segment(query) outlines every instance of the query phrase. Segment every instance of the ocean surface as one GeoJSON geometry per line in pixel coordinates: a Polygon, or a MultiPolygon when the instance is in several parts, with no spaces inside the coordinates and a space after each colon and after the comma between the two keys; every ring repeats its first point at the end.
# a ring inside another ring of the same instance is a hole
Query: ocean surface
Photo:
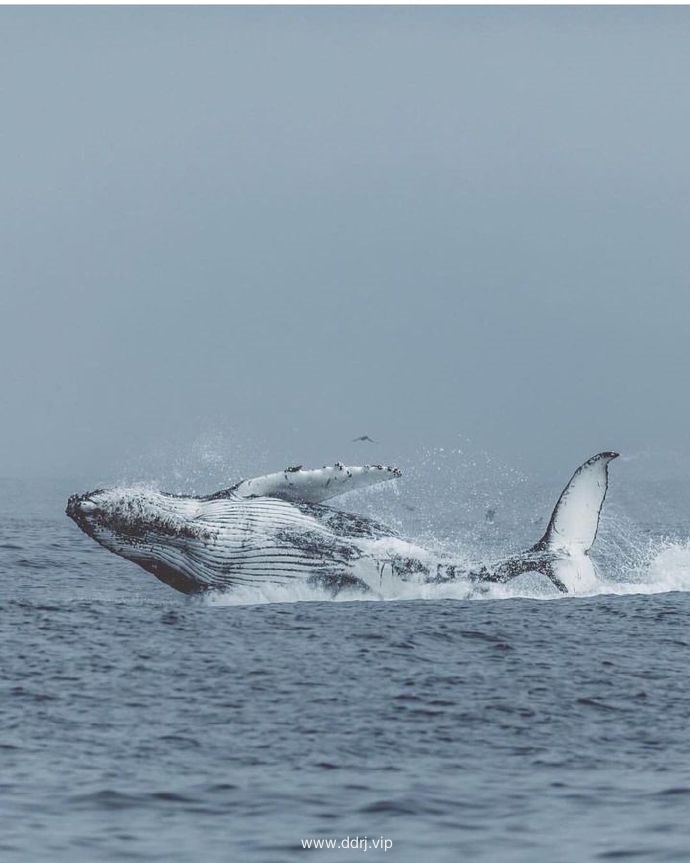
{"type": "MultiPolygon", "coordinates": [[[[60,861],[264,861],[377,859],[399,861],[688,861],[690,852],[690,483],[624,481],[616,463],[594,554],[603,580],[597,595],[562,598],[536,575],[484,595],[459,586],[407,590],[384,601],[264,592],[189,600],[89,541],[63,513],[67,494],[90,487],[78,481],[0,480],[0,862],[60,861]],[[349,847],[304,851],[303,842],[326,839],[349,847]]],[[[408,537],[484,560],[532,544],[541,533],[567,473],[552,485],[538,486],[514,477],[494,477],[491,486],[477,484],[463,497],[455,487],[441,495],[430,482],[351,495],[338,505],[389,521],[408,537]]]]}

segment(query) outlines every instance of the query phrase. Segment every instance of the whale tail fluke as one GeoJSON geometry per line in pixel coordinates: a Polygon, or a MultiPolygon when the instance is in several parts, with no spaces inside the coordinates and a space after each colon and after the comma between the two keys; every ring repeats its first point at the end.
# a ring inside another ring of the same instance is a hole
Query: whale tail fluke
{"type": "Polygon", "coordinates": [[[614,452],[602,452],[589,459],[577,469],[558,499],[543,537],[527,551],[501,563],[483,576],[483,580],[505,582],[525,572],[539,572],[548,577],[558,589],[564,592],[586,588],[597,580],[593,564],[588,554],[595,540],[599,525],[600,516],[608,485],[608,464],[619,455],[614,452]]]}

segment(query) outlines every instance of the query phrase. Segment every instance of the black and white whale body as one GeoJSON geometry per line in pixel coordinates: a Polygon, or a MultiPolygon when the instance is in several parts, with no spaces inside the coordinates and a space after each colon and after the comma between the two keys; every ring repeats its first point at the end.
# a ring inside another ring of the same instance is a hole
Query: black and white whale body
{"type": "Polygon", "coordinates": [[[583,592],[596,585],[597,577],[588,553],[594,542],[608,482],[608,464],[618,453],[601,452],[579,467],[558,500],[543,538],[527,551],[492,565],[469,570],[398,537],[395,532],[370,518],[337,510],[323,503],[339,494],[401,476],[396,468],[381,466],[347,467],[341,464],[311,471],[298,467],[248,480],[207,497],[184,497],[136,487],[99,490],[69,498],[66,512],[82,530],[110,551],[134,562],[180,592],[193,593],[259,584],[288,584],[296,580],[328,587],[335,593],[347,588],[378,592],[385,577],[428,584],[464,580],[476,583],[504,583],[525,572],[541,572],[563,592],[583,592]]]}

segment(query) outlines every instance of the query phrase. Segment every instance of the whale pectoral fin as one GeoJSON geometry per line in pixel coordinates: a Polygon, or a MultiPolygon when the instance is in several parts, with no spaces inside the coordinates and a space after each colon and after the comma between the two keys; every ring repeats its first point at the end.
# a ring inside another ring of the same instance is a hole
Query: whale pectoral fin
{"type": "Polygon", "coordinates": [[[619,455],[613,452],[602,452],[591,458],[578,468],[562,493],[554,509],[545,534],[533,549],[548,551],[567,549],[570,554],[586,554],[594,543],[598,529],[600,516],[608,485],[608,464],[619,455]]]}
{"type": "Polygon", "coordinates": [[[333,466],[316,469],[288,468],[283,471],[243,481],[228,490],[227,494],[232,494],[239,497],[272,497],[290,501],[299,501],[307,503],[319,503],[349,491],[365,487],[399,477],[402,473],[396,468],[379,465],[371,466],[346,466],[339,463],[333,466]]]}

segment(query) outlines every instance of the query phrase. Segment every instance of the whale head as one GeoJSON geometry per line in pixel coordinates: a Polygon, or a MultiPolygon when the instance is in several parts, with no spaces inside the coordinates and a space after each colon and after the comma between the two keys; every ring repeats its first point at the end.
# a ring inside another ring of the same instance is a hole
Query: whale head
{"type": "Polygon", "coordinates": [[[108,550],[141,566],[166,583],[185,593],[196,592],[205,588],[199,581],[189,553],[195,541],[208,539],[208,528],[194,521],[198,507],[198,499],[165,494],[151,489],[134,487],[128,488],[100,489],[80,495],[72,495],[67,502],[66,513],[85,533],[108,550]]]}

